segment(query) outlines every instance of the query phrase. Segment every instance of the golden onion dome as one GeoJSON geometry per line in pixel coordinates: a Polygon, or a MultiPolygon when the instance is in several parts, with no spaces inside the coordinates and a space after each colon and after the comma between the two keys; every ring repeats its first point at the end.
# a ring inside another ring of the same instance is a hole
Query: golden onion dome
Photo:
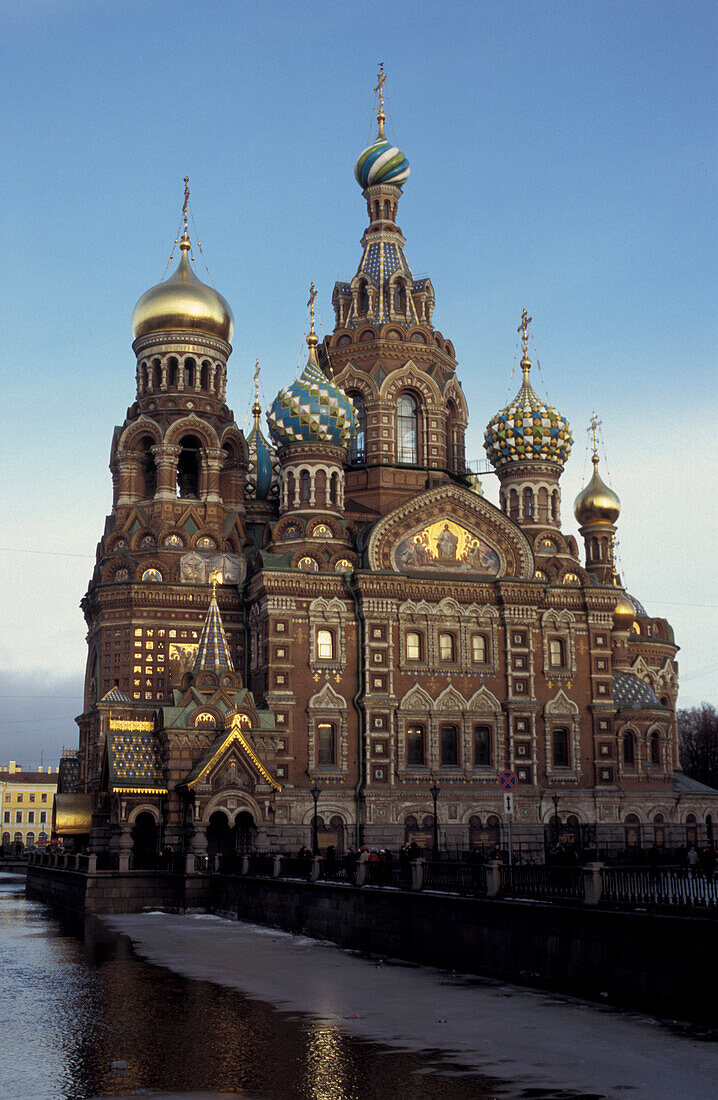
{"type": "Polygon", "coordinates": [[[576,498],[574,505],[574,515],[580,526],[584,527],[601,524],[614,524],[619,515],[621,509],[620,500],[616,493],[605,485],[598,472],[599,459],[596,453],[592,459],[594,467],[592,478],[588,485],[576,498]]]}
{"type": "Polygon", "coordinates": [[[636,616],[635,608],[628,598],[625,593],[621,593],[618,600],[613,613],[613,623],[614,629],[629,632],[636,616]]]}
{"type": "Polygon", "coordinates": [[[135,339],[149,333],[172,330],[187,330],[208,333],[230,342],[233,334],[234,323],[231,309],[223,296],[198,278],[189,262],[190,241],[185,232],[180,242],[181,257],[177,268],[169,278],[146,291],[137,302],[132,315],[132,330],[135,339]]]}

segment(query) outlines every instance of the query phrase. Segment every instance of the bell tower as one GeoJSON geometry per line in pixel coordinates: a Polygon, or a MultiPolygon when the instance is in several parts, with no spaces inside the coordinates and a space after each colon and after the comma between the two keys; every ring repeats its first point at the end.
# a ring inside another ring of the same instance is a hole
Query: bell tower
{"type": "Polygon", "coordinates": [[[110,460],[113,483],[113,504],[97,549],[96,565],[82,605],[88,627],[88,657],[83,715],[78,719],[85,789],[97,788],[106,731],[117,706],[132,714],[150,711],[167,698],[190,664],[202,625],[207,586],[213,569],[220,583],[218,595],[231,646],[239,645],[237,583],[244,578],[244,486],[247,468],[247,445],[225,401],[227,363],[232,350],[233,317],[225,297],[199,279],[191,263],[193,247],[189,234],[189,189],[186,177],[178,265],[172,274],[139,297],[132,319],[136,365],[136,393],[123,424],[114,430],[110,460]]]}
{"type": "Polygon", "coordinates": [[[464,440],[468,415],[466,403],[457,379],[454,346],[433,327],[434,290],[429,277],[415,278],[404,253],[405,239],[397,223],[398,207],[410,170],[406,156],[385,137],[384,72],[381,68],[375,91],[378,97],[377,138],[358,158],[353,172],[366,202],[369,221],[361,240],[362,256],[355,276],[348,282],[336,282],[333,294],[336,327],[320,348],[320,364],[352,400],[357,412],[357,431],[349,450],[346,478],[347,509],[368,519],[375,518],[425,489],[453,479],[467,485],[464,440]]]}

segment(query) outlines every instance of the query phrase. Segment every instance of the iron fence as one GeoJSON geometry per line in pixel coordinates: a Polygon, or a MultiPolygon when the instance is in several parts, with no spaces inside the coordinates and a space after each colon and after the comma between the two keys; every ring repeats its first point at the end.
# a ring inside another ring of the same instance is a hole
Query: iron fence
{"type": "Polygon", "coordinates": [[[660,906],[709,910],[718,910],[718,877],[698,870],[663,868],[641,868],[621,869],[604,867],[601,872],[602,884],[601,901],[622,906],[636,906],[647,907],[660,906]]]}
{"type": "Polygon", "coordinates": [[[502,865],[500,869],[500,891],[502,896],[523,897],[550,900],[558,899],[584,901],[584,873],[580,867],[556,867],[544,865],[526,865],[510,867],[502,865]]]}
{"type": "Polygon", "coordinates": [[[427,889],[432,889],[465,894],[474,894],[485,895],[487,891],[487,873],[485,865],[462,862],[425,862],[422,869],[422,888],[427,889]]]}

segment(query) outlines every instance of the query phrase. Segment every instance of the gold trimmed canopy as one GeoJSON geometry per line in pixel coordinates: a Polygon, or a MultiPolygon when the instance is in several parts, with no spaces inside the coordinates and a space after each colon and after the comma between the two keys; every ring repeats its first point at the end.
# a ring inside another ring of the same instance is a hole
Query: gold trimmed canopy
{"type": "Polygon", "coordinates": [[[65,794],[55,794],[53,810],[53,829],[62,837],[86,835],[90,832],[94,801],[92,794],[65,794]]]}

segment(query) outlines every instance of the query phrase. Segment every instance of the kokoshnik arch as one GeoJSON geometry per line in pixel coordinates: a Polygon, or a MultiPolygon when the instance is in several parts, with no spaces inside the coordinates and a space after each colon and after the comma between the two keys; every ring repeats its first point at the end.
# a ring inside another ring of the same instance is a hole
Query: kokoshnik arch
{"type": "Polygon", "coordinates": [[[356,275],[334,287],[335,330],[321,342],[314,330],[314,286],[306,367],[275,399],[268,414],[270,442],[260,425],[262,411],[255,395],[253,428],[246,439],[225,400],[234,321],[227,301],[194,274],[187,224],[187,188],[179,264],[171,277],[141,295],[133,315],[137,394],[110,447],[113,496],[84,606],[89,648],[75,790],[85,794],[85,830],[95,851],[169,846],[187,853],[296,847],[309,841],[315,782],[320,788],[320,845],[397,844],[427,837],[432,811],[429,783],[438,779],[441,842],[466,848],[501,843],[506,822],[496,777],[506,767],[518,773],[514,837],[540,855],[558,805],[562,831],[579,844],[636,843],[642,834],[665,844],[701,839],[712,825],[718,795],[680,775],[676,729],[677,651],[671,626],[628,595],[615,571],[613,543],[621,502],[601,480],[595,447],[593,478],[574,504],[584,548],[562,531],[560,478],[572,445],[570,424],[531,388],[527,312],[521,320],[523,382],[515,398],[487,424],[484,447],[500,481],[500,508],[483,499],[466,467],[464,437],[468,416],[453,345],[434,325],[435,293],[430,278],[413,278],[397,216],[410,164],[385,136],[382,77],[376,140],[359,155],[354,171],[369,212],[356,275]]]}

